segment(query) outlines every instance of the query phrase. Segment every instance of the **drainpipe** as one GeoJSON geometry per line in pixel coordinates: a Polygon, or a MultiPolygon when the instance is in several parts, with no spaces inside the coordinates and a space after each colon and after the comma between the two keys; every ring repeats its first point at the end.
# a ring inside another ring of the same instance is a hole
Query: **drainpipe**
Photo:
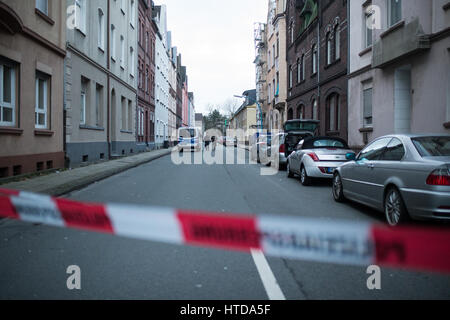
{"type": "Polygon", "coordinates": [[[111,30],[110,21],[110,0],[108,0],[107,3],[107,133],[108,155],[108,159],[111,159],[111,152],[110,125],[110,116],[111,118],[110,111],[111,102],[110,81],[110,73],[109,75],[110,69],[110,28],[111,30]]]}
{"type": "MultiPolygon", "coordinates": [[[[317,26],[317,79],[318,84],[317,89],[317,104],[319,119],[324,118],[320,116],[321,96],[320,75],[321,65],[320,60],[321,62],[321,45],[320,28],[322,24],[322,7],[320,1],[318,3],[319,8],[317,9],[319,10],[318,17],[319,20],[317,26]]],[[[319,127],[323,127],[323,122],[319,123],[319,127]]],[[[326,110],[325,113],[326,115],[326,110]]]]}

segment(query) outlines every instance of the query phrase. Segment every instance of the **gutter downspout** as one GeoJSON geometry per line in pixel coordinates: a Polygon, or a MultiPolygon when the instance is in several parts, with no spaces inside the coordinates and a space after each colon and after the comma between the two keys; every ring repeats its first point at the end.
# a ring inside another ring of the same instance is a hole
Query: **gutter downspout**
{"type": "Polygon", "coordinates": [[[110,131],[111,129],[110,120],[111,115],[110,114],[111,99],[110,80],[110,40],[111,42],[110,35],[110,28],[111,30],[110,21],[110,0],[108,0],[107,3],[107,38],[107,133],[108,155],[108,159],[111,159],[111,152],[112,154],[111,146],[111,142],[110,131]]]}
{"type": "MultiPolygon", "coordinates": [[[[317,42],[318,40],[317,46],[318,50],[317,57],[317,85],[318,83],[317,90],[317,109],[318,115],[320,115],[321,97],[320,75],[321,65],[320,60],[321,62],[321,45],[320,28],[322,24],[322,7],[320,1],[318,3],[318,11],[319,9],[318,18],[319,20],[317,26],[317,42]]],[[[323,125],[322,121],[319,125],[320,128],[321,124],[323,127],[323,125]]],[[[321,117],[319,116],[319,118],[323,118],[321,117]]],[[[325,113],[326,115],[326,110],[325,113]]]]}

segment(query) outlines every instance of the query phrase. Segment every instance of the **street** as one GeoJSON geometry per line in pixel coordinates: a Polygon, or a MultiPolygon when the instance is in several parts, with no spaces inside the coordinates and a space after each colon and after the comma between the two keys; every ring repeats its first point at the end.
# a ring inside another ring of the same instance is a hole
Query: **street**
{"type": "MultiPolygon", "coordinates": [[[[260,267],[265,261],[250,254],[205,248],[172,245],[122,238],[114,236],[24,223],[18,221],[3,219],[0,223],[0,299],[187,299],[191,300],[218,299],[241,300],[267,299],[274,296],[290,300],[323,299],[450,299],[450,276],[431,273],[413,272],[383,268],[381,272],[381,290],[368,290],[366,283],[367,279],[366,268],[331,264],[325,264],[266,257],[269,268],[260,267]],[[81,290],[68,290],[66,268],[71,265],[78,265],[81,270],[81,290]],[[279,286],[265,285],[273,274],[279,286]]],[[[383,222],[382,214],[362,206],[350,203],[337,204],[331,195],[330,182],[322,181],[311,187],[303,187],[297,178],[288,179],[284,170],[273,176],[260,176],[261,165],[248,164],[248,152],[244,151],[247,164],[176,165],[166,156],[96,183],[66,196],[70,199],[101,203],[119,203],[224,212],[319,218],[325,222],[340,219],[355,221],[383,222]]],[[[223,147],[218,145],[217,152],[223,152],[223,147]]]]}

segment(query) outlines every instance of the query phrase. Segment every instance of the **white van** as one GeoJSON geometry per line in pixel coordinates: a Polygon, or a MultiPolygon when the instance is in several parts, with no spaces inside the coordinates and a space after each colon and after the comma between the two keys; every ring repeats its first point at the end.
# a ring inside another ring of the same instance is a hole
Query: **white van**
{"type": "Polygon", "coordinates": [[[200,151],[202,148],[202,143],[201,138],[202,134],[200,129],[199,128],[191,127],[183,127],[178,129],[178,144],[177,146],[179,151],[189,150],[200,151]]]}

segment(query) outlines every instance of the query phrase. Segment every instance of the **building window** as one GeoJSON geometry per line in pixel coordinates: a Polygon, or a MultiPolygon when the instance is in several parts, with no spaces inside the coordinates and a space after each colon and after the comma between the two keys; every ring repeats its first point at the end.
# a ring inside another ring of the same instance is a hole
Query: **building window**
{"type": "Polygon", "coordinates": [[[305,80],[306,63],[305,62],[305,54],[303,54],[301,58],[301,81],[305,80]]]}
{"type": "Polygon", "coordinates": [[[316,74],[317,72],[317,60],[318,62],[317,55],[317,47],[315,43],[312,48],[312,74],[316,74]]]}
{"type": "Polygon", "coordinates": [[[96,84],[96,126],[98,127],[102,127],[103,123],[103,86],[96,84]]]}
{"type": "Polygon", "coordinates": [[[313,100],[312,107],[312,116],[313,120],[318,120],[318,111],[317,100],[313,100]]]}
{"type": "Polygon", "coordinates": [[[130,74],[133,78],[135,74],[135,58],[134,51],[133,47],[130,47],[130,74]]]}
{"type": "Polygon", "coordinates": [[[373,42],[372,29],[373,22],[374,16],[373,18],[374,13],[372,9],[370,7],[363,10],[365,10],[364,16],[365,14],[364,34],[364,40],[365,48],[371,47],[373,42]]]}
{"type": "Polygon", "coordinates": [[[16,84],[15,69],[10,66],[4,64],[0,64],[0,126],[15,126],[16,102],[16,84]]]}
{"type": "Polygon", "coordinates": [[[327,99],[327,105],[326,103],[327,109],[327,122],[327,130],[331,132],[339,131],[340,127],[340,123],[339,118],[340,120],[339,99],[339,95],[335,93],[330,95],[327,99]]]}
{"type": "Polygon", "coordinates": [[[88,96],[89,84],[89,80],[85,78],[81,78],[81,87],[80,108],[80,124],[82,125],[86,125],[87,123],[87,117],[88,103],[89,101],[88,96]]]}
{"type": "Polygon", "coordinates": [[[397,23],[402,19],[402,15],[401,11],[402,7],[401,4],[401,0],[388,0],[388,10],[389,28],[397,23]]]}
{"type": "Polygon", "coordinates": [[[114,25],[111,25],[111,57],[115,62],[116,58],[116,29],[114,25]]]}
{"type": "Polygon", "coordinates": [[[306,106],[302,105],[298,107],[297,114],[297,118],[300,119],[305,119],[305,107],[306,106]]]}
{"type": "Polygon", "coordinates": [[[130,5],[130,24],[134,29],[136,17],[135,10],[135,0],[131,0],[130,5]]]}
{"type": "Polygon", "coordinates": [[[335,53],[335,58],[336,60],[340,59],[340,34],[339,25],[336,25],[334,31],[334,35],[335,53]]]}
{"type": "Polygon", "coordinates": [[[48,15],[48,0],[36,0],[36,9],[37,9],[43,13],[47,15],[48,15]]]}
{"type": "Polygon", "coordinates": [[[300,83],[301,81],[301,68],[300,61],[301,60],[297,59],[297,83],[300,83]]]}
{"type": "Polygon", "coordinates": [[[126,100],[123,96],[121,99],[121,118],[122,122],[121,126],[122,130],[126,130],[127,128],[127,112],[126,108],[127,108],[126,104],[126,100]]]}
{"type": "Polygon", "coordinates": [[[329,31],[326,36],[326,57],[327,65],[331,64],[332,60],[332,45],[331,34],[329,31]]]}
{"type": "Polygon", "coordinates": [[[48,96],[49,91],[48,88],[48,82],[49,84],[48,78],[38,75],[36,77],[36,85],[35,92],[36,96],[35,107],[35,127],[41,129],[48,129],[47,123],[48,111],[48,105],[49,101],[48,96]]]}
{"type": "Polygon", "coordinates": [[[372,87],[367,89],[363,90],[363,123],[364,127],[370,127],[373,125],[372,104],[373,95],[373,91],[372,87]]]}
{"type": "Polygon", "coordinates": [[[132,130],[132,118],[133,120],[132,113],[132,101],[130,100],[128,100],[128,105],[127,126],[127,130],[131,132],[132,130]]]}
{"type": "Polygon", "coordinates": [[[102,10],[102,9],[99,8],[98,11],[98,47],[102,50],[104,50],[104,39],[105,29],[104,14],[102,10]]]}
{"type": "Polygon", "coordinates": [[[121,34],[120,38],[121,52],[120,65],[124,70],[125,64],[125,43],[124,38],[121,34]]]}
{"type": "Polygon", "coordinates": [[[86,0],[75,0],[75,14],[76,28],[85,34],[86,32],[86,0]]]}
{"type": "Polygon", "coordinates": [[[294,23],[291,23],[290,28],[290,42],[293,43],[295,39],[294,38],[294,23]]]}
{"type": "Polygon", "coordinates": [[[291,107],[288,111],[287,117],[289,118],[286,120],[293,120],[294,116],[293,114],[293,110],[291,107]]]}
{"type": "Polygon", "coordinates": [[[293,82],[292,84],[293,80],[292,67],[291,65],[289,68],[289,88],[292,88],[293,82]]]}
{"type": "Polygon", "coordinates": [[[272,60],[273,66],[275,66],[276,58],[276,52],[275,45],[274,43],[273,48],[272,52],[273,52],[272,56],[272,60]]]}

